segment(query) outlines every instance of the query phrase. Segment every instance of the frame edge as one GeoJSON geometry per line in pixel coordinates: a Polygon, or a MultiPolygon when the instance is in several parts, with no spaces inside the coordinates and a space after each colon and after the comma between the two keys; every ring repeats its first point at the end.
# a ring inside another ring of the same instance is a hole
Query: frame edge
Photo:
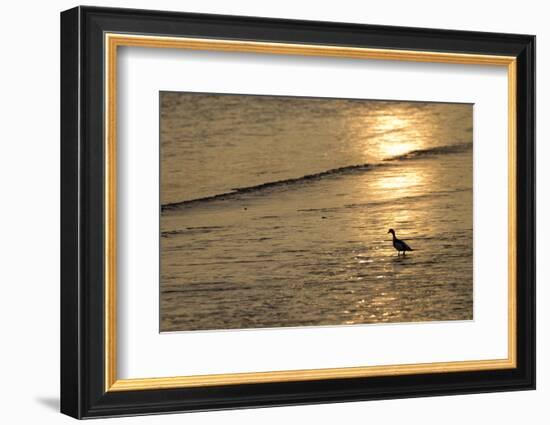
{"type": "Polygon", "coordinates": [[[517,280],[525,287],[520,291],[518,286],[518,308],[518,329],[518,336],[522,336],[517,341],[518,353],[522,358],[522,362],[524,377],[524,389],[536,390],[536,35],[526,36],[522,51],[518,55],[518,68],[517,72],[518,86],[517,108],[518,112],[517,121],[518,125],[516,130],[518,143],[517,156],[517,182],[518,188],[517,199],[518,213],[517,218],[518,246],[522,247],[518,252],[518,265],[522,266],[517,272],[517,280]]]}
{"type": "MultiPolygon", "coordinates": [[[[92,339],[96,337],[96,325],[90,318],[97,305],[87,304],[84,291],[94,292],[94,283],[88,275],[90,270],[80,265],[87,266],[89,255],[85,227],[89,217],[83,208],[86,204],[81,198],[89,189],[88,185],[94,164],[87,165],[84,138],[91,142],[86,114],[89,108],[96,108],[92,89],[88,91],[80,72],[89,71],[92,79],[94,70],[93,57],[88,61],[83,51],[88,49],[91,27],[95,26],[94,33],[104,29],[101,23],[91,22],[86,26],[88,16],[102,13],[127,16],[136,10],[87,7],[83,6],[61,13],[61,120],[61,263],[61,334],[61,412],[76,418],[84,418],[143,414],[259,407],[395,398],[476,393],[496,391],[526,390],[535,388],[535,325],[534,294],[535,270],[534,245],[535,241],[534,148],[534,37],[521,35],[513,42],[521,44],[521,64],[517,79],[524,78],[522,93],[516,101],[522,111],[523,131],[517,128],[518,142],[524,143],[518,161],[518,189],[525,189],[522,199],[528,204],[518,213],[518,232],[525,232],[521,239],[526,245],[518,257],[523,270],[518,272],[518,282],[524,278],[526,287],[522,290],[523,298],[518,305],[518,315],[522,322],[521,331],[523,335],[517,342],[521,367],[499,384],[486,376],[477,388],[472,387],[462,388],[452,383],[439,389],[414,388],[377,394],[349,393],[331,397],[328,392],[315,396],[304,396],[301,387],[294,396],[277,397],[260,392],[247,398],[237,390],[224,402],[205,404],[201,397],[211,398],[224,389],[218,387],[211,391],[196,390],[197,398],[173,390],[139,392],[129,391],[100,393],[96,381],[104,379],[103,374],[97,375],[99,361],[93,361],[92,339]],[[91,104],[85,102],[85,91],[90,94],[91,104]],[[81,159],[85,165],[84,171],[80,164],[81,159]],[[526,219],[528,223],[521,223],[521,219],[526,219]]],[[[166,17],[191,18],[189,14],[165,11],[166,17]]],[[[142,15],[161,13],[154,11],[141,11],[142,15]]],[[[253,22],[262,18],[245,17],[247,21],[253,22]]],[[[288,391],[294,384],[280,384],[288,391]]],[[[470,37],[476,34],[461,31],[462,35],[470,37]]],[[[512,37],[500,34],[510,42],[512,37]]],[[[284,20],[288,23],[305,23],[284,20]]],[[[218,15],[200,15],[205,17],[218,15]]]]}
{"type": "Polygon", "coordinates": [[[79,264],[80,249],[79,244],[79,216],[80,212],[79,191],[80,97],[80,8],[76,7],[60,13],[60,67],[61,71],[60,92],[60,156],[61,168],[60,172],[61,212],[60,239],[61,251],[60,260],[61,264],[60,301],[61,305],[60,322],[60,412],[75,418],[82,418],[82,380],[80,375],[82,352],[80,341],[80,287],[79,264]]]}

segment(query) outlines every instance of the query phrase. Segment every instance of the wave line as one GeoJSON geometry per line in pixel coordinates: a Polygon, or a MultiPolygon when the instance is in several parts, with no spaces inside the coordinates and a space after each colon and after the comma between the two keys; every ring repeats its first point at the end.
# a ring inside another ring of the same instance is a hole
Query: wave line
{"type": "Polygon", "coordinates": [[[392,161],[400,161],[414,159],[422,157],[439,155],[446,154],[460,153],[465,152],[473,147],[472,143],[470,142],[468,143],[464,143],[448,145],[440,146],[424,149],[413,150],[403,154],[384,159],[385,162],[392,161]]]}
{"type": "Polygon", "coordinates": [[[418,158],[445,154],[462,153],[472,148],[472,143],[461,143],[411,151],[404,154],[384,159],[382,163],[374,164],[369,163],[346,166],[306,175],[301,177],[279,180],[246,187],[234,188],[227,192],[209,196],[165,204],[161,204],[161,212],[173,210],[183,207],[199,203],[218,200],[223,200],[235,197],[239,195],[252,193],[274,188],[312,181],[315,181],[323,178],[365,171],[378,167],[390,165],[390,162],[412,160],[418,158]]]}
{"type": "Polygon", "coordinates": [[[245,187],[235,188],[228,192],[205,197],[165,204],[161,205],[161,211],[173,210],[185,206],[196,203],[217,200],[222,200],[239,195],[260,191],[267,189],[320,179],[324,177],[360,171],[364,171],[374,166],[375,165],[366,163],[364,164],[354,165],[341,167],[317,173],[302,176],[302,177],[286,179],[270,182],[268,182],[257,185],[245,187]]]}

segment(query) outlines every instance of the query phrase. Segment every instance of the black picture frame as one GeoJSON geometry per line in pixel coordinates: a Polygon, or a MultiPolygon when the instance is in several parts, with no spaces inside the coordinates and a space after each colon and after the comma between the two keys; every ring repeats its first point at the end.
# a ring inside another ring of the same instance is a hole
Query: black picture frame
{"type": "Polygon", "coordinates": [[[535,37],[530,35],[489,33],[275,19],[88,7],[77,7],[61,13],[61,412],[76,418],[81,418],[321,403],[535,389],[535,37]],[[517,59],[517,368],[511,369],[285,382],[113,392],[105,391],[104,292],[104,193],[105,183],[104,144],[104,36],[106,32],[147,34],[305,44],[513,56],[517,59]]]}

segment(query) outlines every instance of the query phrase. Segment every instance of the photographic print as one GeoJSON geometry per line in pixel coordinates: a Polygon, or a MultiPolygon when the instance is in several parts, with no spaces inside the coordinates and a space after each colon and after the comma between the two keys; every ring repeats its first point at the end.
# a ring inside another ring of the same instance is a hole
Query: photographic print
{"type": "Polygon", "coordinates": [[[535,40],[533,35],[342,23],[80,6],[61,13],[61,175],[60,412],[79,419],[212,410],[359,401],[536,389],[535,40]]]}
{"type": "Polygon", "coordinates": [[[473,320],[473,104],[178,92],[160,92],[160,332],[468,320],[473,320]]]}

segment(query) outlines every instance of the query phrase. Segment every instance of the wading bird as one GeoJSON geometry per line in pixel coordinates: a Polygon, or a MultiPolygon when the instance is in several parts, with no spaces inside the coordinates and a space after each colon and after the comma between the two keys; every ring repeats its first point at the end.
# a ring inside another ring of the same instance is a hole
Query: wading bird
{"type": "Polygon", "coordinates": [[[400,254],[402,251],[404,256],[406,251],[413,251],[413,249],[409,247],[409,245],[405,242],[397,238],[396,237],[394,229],[389,229],[388,233],[391,233],[393,238],[393,246],[398,252],[398,257],[400,254]]]}

